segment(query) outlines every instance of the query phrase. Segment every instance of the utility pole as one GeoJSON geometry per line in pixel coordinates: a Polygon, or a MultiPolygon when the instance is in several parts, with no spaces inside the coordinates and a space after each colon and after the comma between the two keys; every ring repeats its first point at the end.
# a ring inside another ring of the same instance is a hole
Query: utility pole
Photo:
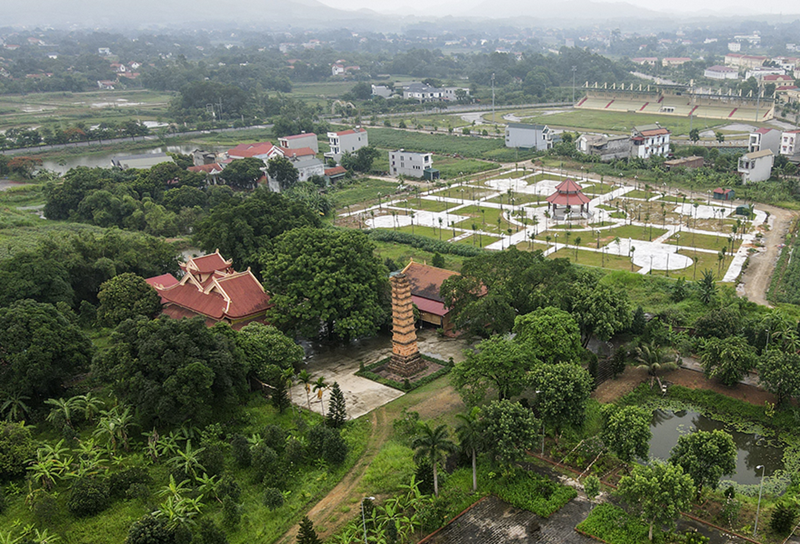
{"type": "Polygon", "coordinates": [[[575,79],[576,71],[577,67],[573,65],[571,69],[573,77],[572,94],[572,101],[574,107],[575,101],[575,79]]]}
{"type": "Polygon", "coordinates": [[[495,81],[495,75],[493,72],[491,77],[492,91],[492,123],[495,124],[495,89],[494,85],[495,81]]]}

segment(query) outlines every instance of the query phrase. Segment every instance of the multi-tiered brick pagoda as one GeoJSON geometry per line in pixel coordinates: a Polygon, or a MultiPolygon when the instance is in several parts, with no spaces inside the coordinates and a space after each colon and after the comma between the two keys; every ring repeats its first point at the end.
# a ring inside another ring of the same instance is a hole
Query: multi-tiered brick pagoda
{"type": "Polygon", "coordinates": [[[395,273],[390,279],[392,290],[393,336],[393,353],[391,359],[386,368],[391,372],[403,377],[410,377],[425,369],[427,365],[420,355],[416,336],[411,289],[408,279],[403,273],[395,273]]]}

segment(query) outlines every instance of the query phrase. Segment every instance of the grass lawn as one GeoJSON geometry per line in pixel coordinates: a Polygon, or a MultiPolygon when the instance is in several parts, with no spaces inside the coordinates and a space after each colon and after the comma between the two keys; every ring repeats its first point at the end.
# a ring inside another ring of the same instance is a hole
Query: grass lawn
{"type": "MultiPolygon", "coordinates": [[[[634,126],[658,123],[676,135],[688,134],[690,127],[690,121],[688,117],[676,117],[676,116],[604,111],[579,109],[557,113],[547,114],[543,112],[536,112],[522,121],[526,123],[545,123],[552,127],[576,128],[625,133],[629,133],[634,126]]],[[[700,130],[713,129],[725,123],[719,120],[701,119],[695,117],[693,127],[700,130]]]]}
{"type": "MultiPolygon", "coordinates": [[[[617,236],[621,240],[628,239],[649,241],[650,228],[630,225],[625,225],[618,227],[600,231],[600,243],[601,247],[612,244],[617,236]]],[[[572,231],[569,242],[573,243],[577,237],[581,237],[581,246],[588,247],[596,247],[597,242],[597,238],[593,231],[572,231]]],[[[559,234],[559,241],[563,242],[565,239],[565,231],[552,229],[539,233],[536,238],[543,241],[548,234],[554,241],[555,234],[559,234]]],[[[668,231],[658,228],[652,228],[652,238],[654,239],[668,231]]]]}
{"type": "Polygon", "coordinates": [[[45,197],[42,190],[43,186],[40,184],[25,184],[11,187],[4,191],[0,191],[0,207],[21,207],[41,205],[45,203],[45,197]]]}
{"type": "Polygon", "coordinates": [[[603,183],[597,183],[583,186],[582,191],[586,194],[599,195],[606,194],[610,192],[615,189],[615,186],[609,184],[603,183]]]}
{"type": "Polygon", "coordinates": [[[493,170],[498,168],[497,164],[474,159],[461,159],[440,155],[436,155],[433,159],[433,168],[438,169],[442,179],[449,179],[458,178],[463,175],[468,175],[493,170]]]}
{"type": "Polygon", "coordinates": [[[358,180],[347,186],[332,188],[328,193],[332,200],[336,209],[340,209],[357,204],[364,203],[364,206],[378,204],[378,194],[380,193],[383,201],[394,195],[399,184],[382,180],[367,178],[358,180]]]}
{"type": "MultiPolygon", "coordinates": [[[[418,262],[431,262],[435,253],[433,253],[404,244],[400,244],[395,242],[386,242],[374,241],[376,246],[375,253],[379,256],[382,261],[388,258],[392,259],[398,266],[405,266],[412,259],[418,262]]],[[[443,256],[445,260],[445,268],[456,271],[460,271],[465,257],[449,254],[443,256]]],[[[446,231],[442,234],[452,237],[452,231],[446,231]]]]}
{"type": "Polygon", "coordinates": [[[634,190],[624,194],[624,198],[631,198],[648,200],[654,197],[659,193],[652,192],[650,191],[634,190]]]}
{"type": "Polygon", "coordinates": [[[511,224],[503,217],[501,217],[501,210],[493,208],[485,208],[473,205],[457,210],[457,214],[470,216],[471,217],[455,225],[466,229],[470,229],[473,222],[477,224],[479,229],[492,232],[500,232],[505,233],[508,228],[516,229],[516,226],[511,224]],[[500,220],[498,228],[498,219],[500,220]]]}
{"type": "Polygon", "coordinates": [[[414,210],[421,210],[433,212],[441,212],[453,208],[456,204],[432,200],[414,198],[407,200],[398,202],[393,204],[393,206],[411,209],[414,210]]]}
{"type": "Polygon", "coordinates": [[[532,244],[528,241],[523,242],[519,242],[515,247],[522,251],[534,251],[539,250],[544,251],[550,248],[551,246],[545,243],[538,242],[534,241],[532,244]]]}
{"type": "Polygon", "coordinates": [[[441,232],[442,240],[447,240],[452,232],[448,230],[446,226],[442,229],[426,226],[414,225],[412,230],[412,226],[409,225],[396,229],[400,232],[404,232],[412,234],[434,238],[438,240],[441,232]]]}
{"type": "MultiPolygon", "coordinates": [[[[686,247],[694,247],[719,251],[724,247],[729,255],[731,251],[731,247],[728,241],[728,235],[722,235],[718,236],[703,234],[699,234],[687,232],[676,233],[666,240],[667,244],[678,245],[686,247]],[[678,240],[678,235],[681,238],[678,240]]],[[[741,240],[738,239],[733,242],[733,251],[735,252],[741,244],[741,240]]]]}
{"type": "Polygon", "coordinates": [[[561,248],[561,244],[558,245],[561,249],[547,256],[551,258],[567,258],[571,261],[578,264],[587,266],[600,267],[612,270],[638,271],[642,268],[633,264],[633,269],[631,269],[631,258],[624,256],[605,254],[598,252],[594,252],[578,250],[576,259],[576,251],[573,247],[565,248],[561,248]]]}
{"type": "Polygon", "coordinates": [[[508,194],[504,192],[497,196],[487,200],[487,202],[505,204],[509,204],[510,197],[513,201],[513,205],[518,206],[532,203],[536,204],[540,204],[545,201],[545,198],[549,195],[540,195],[525,193],[519,193],[515,192],[511,198],[508,194]]]}
{"type": "Polygon", "coordinates": [[[455,243],[465,245],[471,245],[475,247],[485,247],[500,240],[502,238],[486,235],[477,234],[473,234],[455,243]]]}
{"type": "Polygon", "coordinates": [[[520,169],[522,170],[518,170],[505,172],[500,175],[496,176],[490,179],[516,179],[524,177],[530,173],[530,172],[524,169],[520,169]]]}

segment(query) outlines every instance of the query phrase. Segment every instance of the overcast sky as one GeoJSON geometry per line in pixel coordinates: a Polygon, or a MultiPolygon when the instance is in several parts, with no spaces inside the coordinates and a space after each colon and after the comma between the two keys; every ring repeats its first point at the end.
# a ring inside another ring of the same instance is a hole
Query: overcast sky
{"type": "MultiPolygon", "coordinates": [[[[800,13],[800,3],[795,7],[784,1],[774,0],[762,0],[756,3],[749,0],[672,0],[666,3],[649,0],[621,0],[639,7],[651,10],[674,14],[678,11],[693,13],[709,11],[716,12],[721,15],[766,13],[774,14],[783,13],[800,13]]],[[[341,9],[370,9],[380,12],[407,12],[407,6],[425,10],[432,15],[452,15],[457,16],[461,9],[479,4],[483,0],[463,0],[457,1],[445,0],[318,0],[327,5],[341,9]]],[[[604,0],[594,0],[600,3],[604,0]]]]}

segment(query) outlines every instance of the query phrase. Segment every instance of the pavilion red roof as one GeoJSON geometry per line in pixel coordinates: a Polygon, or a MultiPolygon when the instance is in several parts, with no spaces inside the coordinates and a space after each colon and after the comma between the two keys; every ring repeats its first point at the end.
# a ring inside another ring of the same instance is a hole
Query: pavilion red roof
{"type": "Polygon", "coordinates": [[[582,191],[582,187],[573,180],[568,178],[555,187],[558,192],[574,193],[582,191]]]}
{"type": "Polygon", "coordinates": [[[202,256],[189,259],[189,260],[185,265],[181,265],[182,269],[192,272],[203,274],[207,274],[216,271],[222,271],[231,269],[232,265],[232,260],[225,260],[216,250],[216,252],[202,256]]]}
{"type": "Polygon", "coordinates": [[[158,291],[163,300],[216,320],[220,320],[226,317],[233,319],[239,319],[265,311],[269,307],[270,297],[249,270],[244,272],[236,273],[221,277],[213,277],[202,285],[189,281],[167,288],[158,291]]]}
{"type": "Polygon", "coordinates": [[[582,193],[581,186],[571,179],[567,179],[556,187],[556,192],[546,198],[547,202],[559,205],[580,205],[589,203],[591,199],[587,197],[582,193]]]}

